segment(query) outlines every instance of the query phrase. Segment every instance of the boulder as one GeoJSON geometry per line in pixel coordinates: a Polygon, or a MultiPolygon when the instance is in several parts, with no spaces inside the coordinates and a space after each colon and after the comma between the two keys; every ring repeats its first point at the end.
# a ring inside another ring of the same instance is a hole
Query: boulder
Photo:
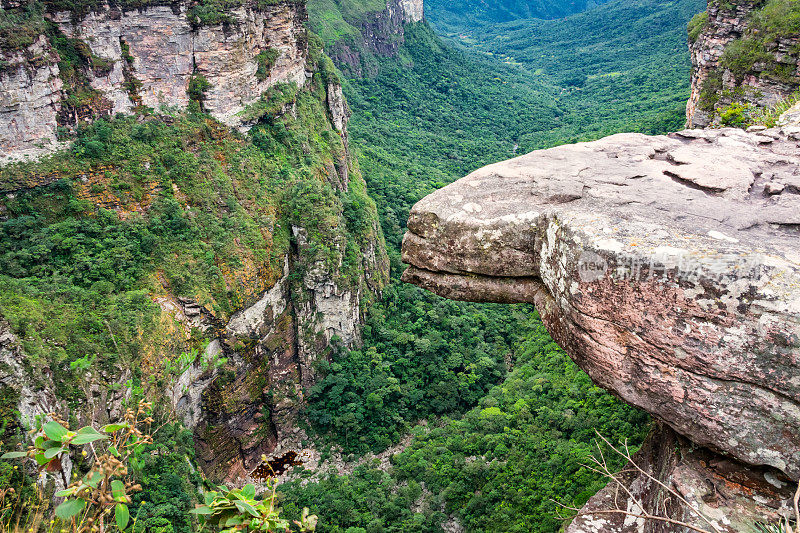
{"type": "Polygon", "coordinates": [[[800,477],[800,201],[800,147],[778,128],[750,133],[733,129],[689,130],[665,136],[619,134],[597,141],[543,150],[483,168],[419,201],[411,211],[403,247],[403,260],[411,265],[402,278],[449,298],[476,301],[534,303],[553,337],[598,384],[651,414],[688,440],[746,465],[771,468],[795,483],[800,477]]]}

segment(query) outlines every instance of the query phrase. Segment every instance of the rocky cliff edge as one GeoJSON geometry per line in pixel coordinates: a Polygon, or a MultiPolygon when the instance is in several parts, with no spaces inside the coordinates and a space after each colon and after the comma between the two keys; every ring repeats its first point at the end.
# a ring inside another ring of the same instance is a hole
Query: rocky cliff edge
{"type": "MultiPolygon", "coordinates": [[[[662,446],[661,440],[675,431],[684,444],[650,454],[664,464],[639,456],[659,478],[716,511],[718,531],[740,531],[737,525],[786,509],[788,494],[782,492],[800,479],[800,257],[797,248],[800,224],[800,129],[788,127],[749,133],[739,130],[688,130],[666,136],[619,134],[595,142],[556,147],[485,167],[421,200],[412,210],[403,246],[403,260],[411,265],[403,278],[448,298],[477,301],[534,303],[553,337],[596,382],[665,423],[649,450],[662,446]],[[716,460],[692,461],[688,452],[700,445],[716,460]],[[712,475],[697,469],[728,464],[727,474],[712,475]],[[767,495],[745,480],[754,476],[774,492],[767,495]],[[723,495],[706,501],[703,491],[723,495]]],[[[638,531],[641,525],[633,517],[600,515],[574,521],[571,531],[638,531]]],[[[614,496],[611,505],[630,510],[634,502],[614,496]]]]}

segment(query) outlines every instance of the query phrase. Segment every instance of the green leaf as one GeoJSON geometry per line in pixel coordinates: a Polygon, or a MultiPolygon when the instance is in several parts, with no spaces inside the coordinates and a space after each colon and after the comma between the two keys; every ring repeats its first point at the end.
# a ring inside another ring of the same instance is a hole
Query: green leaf
{"type": "Polygon", "coordinates": [[[44,454],[43,454],[46,459],[51,459],[55,457],[59,454],[66,451],[65,449],[61,448],[57,448],[53,447],[55,448],[50,448],[46,450],[45,450],[44,454]]]}
{"type": "Polygon", "coordinates": [[[96,488],[99,484],[104,478],[102,472],[93,471],[85,476],[84,481],[86,484],[92,488],[96,488]]]}
{"type": "Polygon", "coordinates": [[[113,433],[122,429],[129,428],[129,423],[117,423],[115,424],[110,424],[106,425],[101,428],[102,431],[108,433],[113,433]]]}
{"type": "Polygon", "coordinates": [[[217,495],[217,491],[210,491],[204,493],[204,504],[209,505],[213,502],[217,495]]]}
{"type": "Polygon", "coordinates": [[[123,482],[115,479],[111,481],[112,497],[117,501],[122,502],[126,502],[126,494],[125,487],[123,482]]]}
{"type": "Polygon", "coordinates": [[[99,440],[104,440],[108,439],[108,436],[98,434],[96,435],[81,435],[79,434],[70,441],[72,445],[80,445],[85,444],[99,440]]]}
{"type": "Polygon", "coordinates": [[[50,462],[50,459],[45,458],[44,454],[42,453],[38,453],[34,455],[34,458],[38,465],[41,466],[45,465],[50,462]]]}
{"type": "Polygon", "coordinates": [[[58,423],[54,421],[50,421],[44,425],[43,429],[47,437],[52,440],[60,442],[68,432],[68,430],[58,423]]]}
{"type": "Polygon", "coordinates": [[[252,484],[248,484],[243,486],[241,490],[243,497],[249,500],[253,500],[255,498],[256,492],[255,486],[252,484]]]}
{"type": "Polygon", "coordinates": [[[206,505],[201,505],[203,506],[199,506],[194,509],[189,511],[190,514],[205,515],[210,515],[212,514],[212,510],[206,505]]]}
{"type": "Polygon", "coordinates": [[[68,489],[62,490],[55,493],[54,496],[59,497],[65,497],[73,495],[75,491],[73,487],[68,489]]]}
{"type": "Polygon", "coordinates": [[[224,527],[228,527],[242,524],[243,522],[242,518],[239,516],[235,515],[228,518],[225,522],[224,527]]]}
{"type": "Polygon", "coordinates": [[[117,526],[120,531],[124,530],[128,524],[130,516],[128,508],[125,504],[120,503],[115,506],[115,517],[117,526]]]}
{"type": "Polygon", "coordinates": [[[64,520],[68,520],[82,511],[85,504],[84,500],[67,500],[59,505],[56,509],[56,516],[64,520]]]}
{"type": "Polygon", "coordinates": [[[45,450],[53,448],[59,448],[63,445],[60,441],[50,440],[46,440],[42,442],[42,444],[38,447],[40,448],[44,450],[45,450]]]}
{"type": "Polygon", "coordinates": [[[0,459],[11,459],[22,458],[27,456],[27,452],[23,452],[15,451],[13,452],[8,452],[0,456],[0,459]]]}
{"type": "Polygon", "coordinates": [[[259,517],[259,514],[254,507],[250,504],[244,501],[240,500],[236,500],[234,503],[238,509],[242,512],[246,512],[254,517],[259,517]]]}
{"type": "Polygon", "coordinates": [[[116,446],[112,445],[111,444],[108,448],[108,451],[114,456],[118,458],[119,456],[120,458],[120,454],[117,449],[116,446]]]}
{"type": "Polygon", "coordinates": [[[90,426],[86,426],[78,430],[77,436],[72,439],[71,443],[77,445],[84,444],[92,442],[99,440],[103,440],[108,439],[108,436],[103,435],[94,428],[90,426]]]}

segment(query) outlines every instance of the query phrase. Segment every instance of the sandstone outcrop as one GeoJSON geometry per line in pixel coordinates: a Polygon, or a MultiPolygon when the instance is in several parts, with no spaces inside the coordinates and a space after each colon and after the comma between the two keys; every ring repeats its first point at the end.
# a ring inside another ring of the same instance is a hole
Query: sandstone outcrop
{"type": "Polygon", "coordinates": [[[266,89],[278,82],[293,82],[301,87],[305,82],[306,61],[305,30],[303,25],[307,17],[303,4],[283,3],[258,7],[246,4],[231,11],[235,23],[195,27],[187,14],[189,4],[184,2],[166,6],[153,6],[141,10],[123,11],[109,5],[88,14],[77,23],[72,23],[72,13],[56,13],[53,18],[65,34],[85,41],[95,55],[113,63],[108,73],[91,73],[90,84],[113,103],[113,112],[131,112],[138,97],[142,105],[156,108],[163,106],[185,107],[189,101],[187,91],[192,76],[204,76],[211,86],[204,93],[203,107],[214,117],[230,126],[238,125],[241,121],[237,114],[259,98],[266,89]],[[277,54],[273,64],[261,77],[257,77],[258,54],[273,49],[277,54]],[[126,68],[141,85],[134,96],[126,85],[126,68]]]}
{"type": "Polygon", "coordinates": [[[0,163],[11,161],[27,155],[34,155],[57,146],[56,131],[61,91],[63,83],[59,76],[58,55],[52,48],[46,37],[42,35],[37,38],[34,43],[23,50],[0,52],[0,62],[6,63],[4,68],[0,69],[0,163]]]}
{"type": "Polygon", "coordinates": [[[800,87],[800,58],[798,54],[800,39],[797,35],[778,35],[763,42],[758,39],[763,30],[753,23],[753,18],[764,5],[762,0],[746,0],[734,2],[723,2],[719,0],[709,0],[706,14],[697,23],[702,25],[695,29],[700,33],[690,36],[689,48],[692,64],[691,95],[687,105],[687,127],[703,127],[721,122],[720,113],[731,103],[745,104],[757,107],[770,107],[787,97],[800,87]],[[727,49],[731,57],[737,56],[737,67],[744,71],[733,71],[723,59],[727,49]],[[753,48],[762,57],[748,66],[746,55],[754,55],[753,48]]]}
{"type": "Polygon", "coordinates": [[[800,152],[797,128],[746,133],[740,130],[688,130],[667,136],[620,134],[598,141],[548,149],[485,167],[421,200],[411,211],[403,247],[403,260],[411,265],[403,278],[449,298],[477,301],[534,302],[552,336],[597,383],[650,413],[690,441],[743,464],[765,468],[795,483],[800,477],[800,255],[796,249],[800,222],[800,152]]]}
{"type": "Polygon", "coordinates": [[[202,26],[190,20],[190,2],[181,1],[166,5],[154,5],[133,10],[122,10],[115,5],[105,4],[77,19],[73,12],[59,12],[48,15],[65,35],[85,45],[92,58],[93,68],[84,68],[83,75],[96,94],[96,108],[87,113],[69,112],[61,106],[65,98],[58,68],[59,55],[43,34],[28,49],[8,53],[1,59],[10,66],[0,70],[0,144],[7,156],[18,159],[21,154],[42,152],[42,145],[55,143],[57,126],[73,127],[77,122],[103,115],[132,112],[137,106],[185,108],[189,103],[190,83],[202,78],[208,83],[201,96],[204,110],[228,126],[243,126],[242,111],[258,100],[268,88],[278,83],[294,83],[301,87],[306,83],[308,54],[305,4],[288,1],[262,6],[247,2],[229,12],[230,22],[202,26]]]}
{"type": "MultiPolygon", "coordinates": [[[[343,23],[351,26],[351,34],[344,38],[333,39],[325,43],[326,52],[330,55],[339,68],[346,72],[350,72],[358,76],[375,74],[377,68],[374,55],[386,57],[395,57],[405,40],[405,25],[422,21],[424,17],[423,0],[387,0],[385,8],[378,10],[368,10],[355,16],[347,12],[342,12],[343,23]]],[[[318,26],[314,30],[323,35],[332,33],[325,28],[326,21],[314,21],[318,26]]]]}

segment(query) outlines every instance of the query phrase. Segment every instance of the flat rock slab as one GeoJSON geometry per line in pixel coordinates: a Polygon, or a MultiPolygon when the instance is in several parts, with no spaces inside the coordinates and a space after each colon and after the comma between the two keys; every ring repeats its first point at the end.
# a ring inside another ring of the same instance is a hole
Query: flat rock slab
{"type": "Polygon", "coordinates": [[[800,479],[800,152],[796,132],[773,129],[750,133],[733,129],[716,130],[688,130],[667,136],[620,134],[597,141],[539,151],[481,169],[421,200],[412,210],[403,246],[403,260],[411,265],[403,279],[450,298],[475,301],[534,302],[553,337],[597,383],[662,420],[693,441],[752,465],[768,465],[800,479]]]}

